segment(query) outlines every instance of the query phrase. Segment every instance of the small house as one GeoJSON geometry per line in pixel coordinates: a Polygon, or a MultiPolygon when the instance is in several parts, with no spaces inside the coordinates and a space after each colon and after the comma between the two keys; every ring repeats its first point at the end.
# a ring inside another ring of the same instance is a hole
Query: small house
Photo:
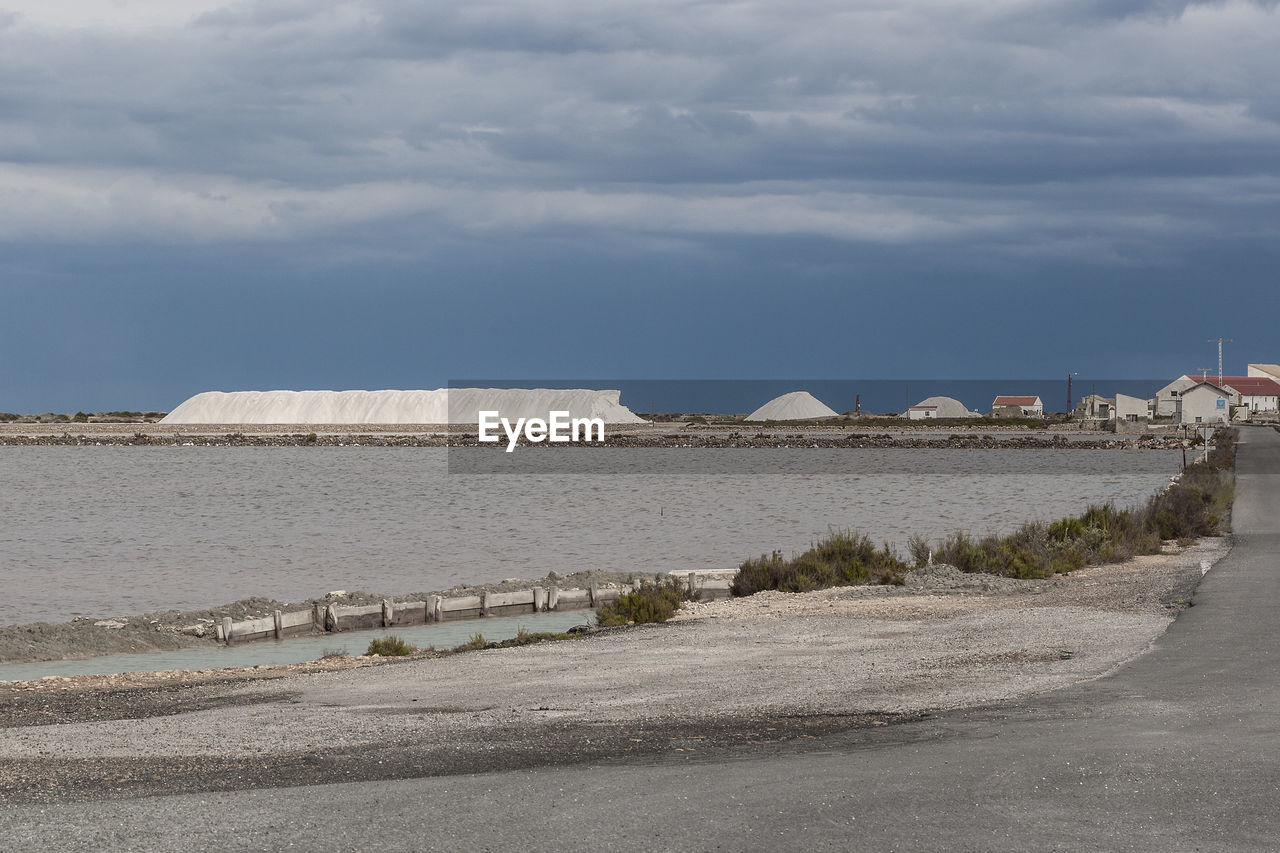
{"type": "Polygon", "coordinates": [[[1115,403],[1113,399],[1094,394],[1088,394],[1081,399],[1075,410],[1076,417],[1084,419],[1097,420],[1108,420],[1115,417],[1114,411],[1115,403]]]}
{"type": "Polygon", "coordinates": [[[959,400],[944,396],[931,396],[912,406],[906,411],[905,416],[912,420],[941,419],[959,419],[979,417],[979,413],[970,411],[959,400]]]}
{"type": "Polygon", "coordinates": [[[1156,398],[1156,416],[1176,416],[1178,412],[1178,399],[1182,393],[1196,384],[1198,380],[1184,374],[1157,391],[1156,398]]]}
{"type": "Polygon", "coordinates": [[[1178,422],[1184,424],[1217,423],[1229,423],[1233,392],[1210,381],[1204,380],[1179,394],[1178,398],[1178,422]]]}
{"type": "Polygon", "coordinates": [[[1151,410],[1149,402],[1144,399],[1123,394],[1117,392],[1112,417],[1118,421],[1124,421],[1135,422],[1149,420],[1151,416],[1151,410]]]}
{"type": "Polygon", "coordinates": [[[1038,396],[999,395],[995,398],[992,405],[992,412],[998,414],[1017,411],[1024,417],[1043,417],[1043,403],[1038,396]]]}

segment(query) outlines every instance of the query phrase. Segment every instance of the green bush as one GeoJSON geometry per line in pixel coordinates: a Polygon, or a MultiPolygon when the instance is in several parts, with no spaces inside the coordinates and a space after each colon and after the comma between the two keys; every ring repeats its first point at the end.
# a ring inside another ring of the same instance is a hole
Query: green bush
{"type": "Polygon", "coordinates": [[[472,633],[467,642],[455,647],[454,651],[481,650],[486,648],[488,644],[483,634],[479,632],[472,633]]]}
{"type": "Polygon", "coordinates": [[[824,587],[870,583],[899,584],[903,582],[901,573],[910,568],[896,556],[887,544],[877,549],[867,536],[847,531],[835,532],[791,560],[784,560],[780,552],[743,562],[731,584],[731,593],[736,596],[750,595],[761,590],[772,589],[790,592],[805,592],[824,587]]]}
{"type": "Polygon", "coordinates": [[[396,635],[388,635],[388,636],[371,640],[365,655],[400,656],[411,654],[415,649],[402,638],[396,635]]]}
{"type": "Polygon", "coordinates": [[[596,620],[598,625],[609,627],[632,623],[639,624],[664,622],[671,618],[680,607],[685,597],[683,585],[677,579],[669,578],[654,582],[645,580],[639,589],[625,593],[612,602],[606,602],[596,607],[596,620]]]}

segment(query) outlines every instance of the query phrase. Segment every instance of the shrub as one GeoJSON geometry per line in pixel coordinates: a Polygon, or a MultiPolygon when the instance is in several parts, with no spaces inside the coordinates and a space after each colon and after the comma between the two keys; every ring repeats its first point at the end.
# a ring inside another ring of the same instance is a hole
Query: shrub
{"type": "Polygon", "coordinates": [[[614,601],[604,603],[596,608],[596,620],[599,625],[607,627],[629,624],[661,623],[671,618],[680,607],[686,596],[683,585],[675,577],[657,581],[643,581],[640,588],[623,594],[614,601]]]}
{"type": "Polygon", "coordinates": [[[1123,561],[1139,554],[1158,553],[1164,540],[1176,539],[1183,542],[1224,531],[1235,491],[1230,469],[1234,464],[1233,433],[1221,430],[1215,438],[1216,445],[1206,461],[1190,466],[1173,486],[1152,497],[1141,510],[1117,509],[1113,504],[1091,505],[1080,515],[1061,519],[1050,524],[1028,523],[1006,537],[989,536],[976,543],[960,531],[945,539],[934,553],[934,558],[968,572],[984,572],[1019,578],[1039,578],[1075,570],[1089,564],[1123,561]]]}
{"type": "Polygon", "coordinates": [[[415,649],[402,638],[395,635],[388,636],[371,640],[366,651],[366,655],[401,656],[411,654],[415,649]]]}
{"type": "Polygon", "coordinates": [[[790,592],[804,592],[831,586],[870,583],[899,584],[903,582],[901,572],[909,569],[886,544],[877,549],[867,536],[847,531],[832,534],[789,561],[783,560],[780,552],[745,561],[741,565],[731,584],[731,593],[736,596],[749,595],[765,589],[773,589],[790,592]]]}
{"type": "Polygon", "coordinates": [[[907,545],[909,552],[913,558],[915,567],[919,568],[923,567],[929,563],[932,552],[928,540],[923,536],[918,534],[914,534],[909,537],[907,545]]]}
{"type": "Polygon", "coordinates": [[[471,634],[467,642],[455,647],[455,651],[477,650],[481,650],[487,647],[488,643],[481,632],[476,632],[471,634]]]}

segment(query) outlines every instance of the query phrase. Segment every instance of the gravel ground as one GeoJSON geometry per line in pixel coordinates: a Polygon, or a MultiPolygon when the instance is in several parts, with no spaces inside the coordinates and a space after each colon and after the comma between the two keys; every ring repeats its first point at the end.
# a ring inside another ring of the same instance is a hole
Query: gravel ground
{"type": "Polygon", "coordinates": [[[0,687],[0,796],[15,801],[38,801],[464,772],[713,748],[912,719],[939,710],[1008,700],[1098,677],[1143,652],[1185,605],[1203,570],[1230,550],[1226,539],[1208,539],[1180,552],[1033,582],[961,574],[944,566],[916,573],[904,587],[841,588],[800,595],[765,593],[743,599],[695,605],[671,623],[609,632],[578,640],[407,661],[321,673],[305,666],[237,672],[46,680],[0,687]]]}

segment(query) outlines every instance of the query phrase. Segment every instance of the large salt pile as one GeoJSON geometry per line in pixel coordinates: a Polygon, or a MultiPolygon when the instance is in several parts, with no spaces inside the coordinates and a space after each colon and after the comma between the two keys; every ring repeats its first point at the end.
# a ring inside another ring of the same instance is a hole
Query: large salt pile
{"type": "Polygon", "coordinates": [[[496,411],[514,423],[518,417],[548,419],[550,411],[567,411],[571,418],[600,418],[611,424],[641,423],[645,422],[620,403],[619,390],[456,388],[429,390],[333,391],[272,391],[206,392],[193,396],[171,411],[160,423],[173,424],[475,424],[481,410],[496,411]]]}
{"type": "Polygon", "coordinates": [[[746,417],[746,421],[785,421],[823,418],[837,416],[836,412],[817,399],[807,391],[796,391],[781,395],[771,400],[746,417]]]}
{"type": "MultiPolygon", "coordinates": [[[[981,416],[978,412],[967,410],[963,403],[953,398],[944,396],[933,396],[923,400],[912,408],[929,407],[936,407],[935,417],[941,419],[976,418],[981,416]]],[[[909,412],[905,412],[902,416],[909,417],[909,412]]]]}

